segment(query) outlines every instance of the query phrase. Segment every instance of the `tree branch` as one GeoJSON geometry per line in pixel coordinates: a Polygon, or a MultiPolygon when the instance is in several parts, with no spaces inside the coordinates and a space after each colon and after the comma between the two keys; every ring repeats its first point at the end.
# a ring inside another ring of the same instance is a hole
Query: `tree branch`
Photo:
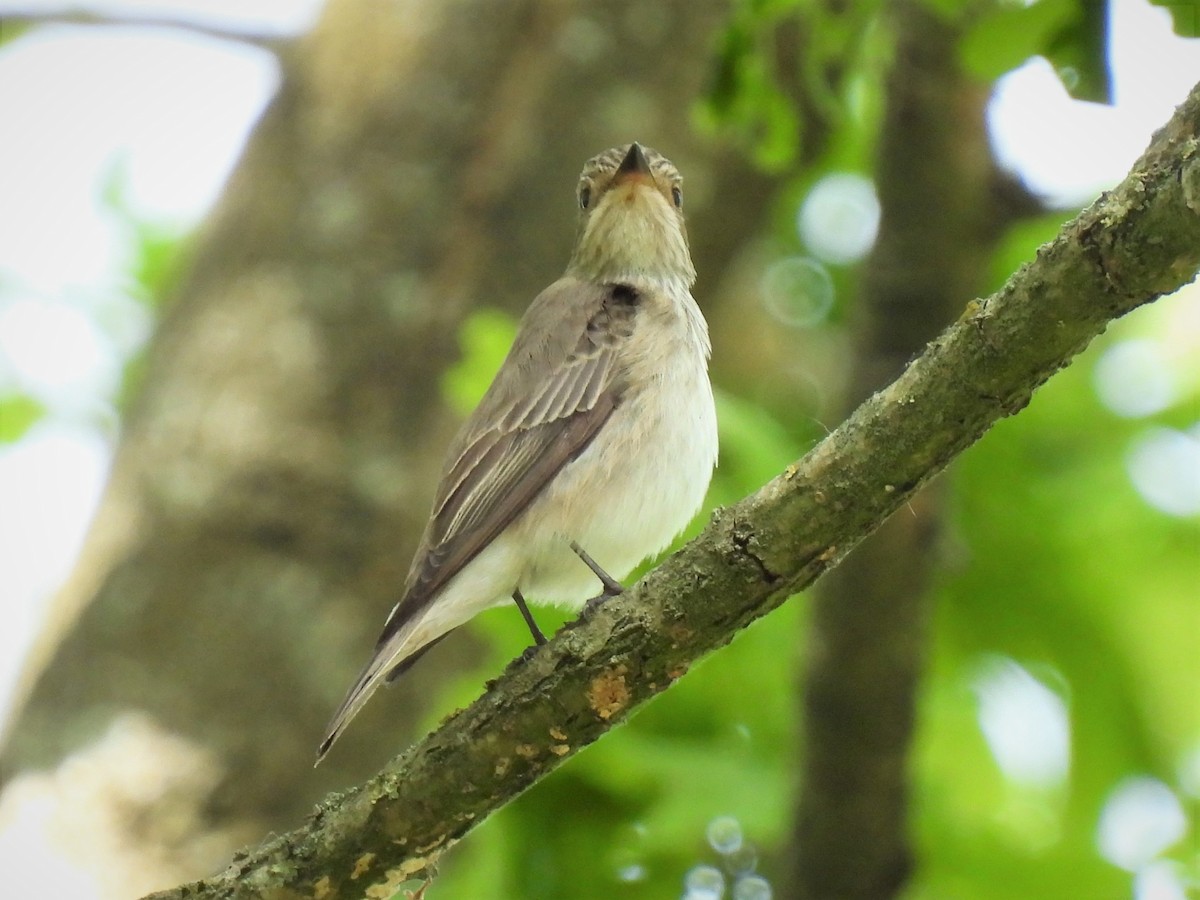
{"type": "Polygon", "coordinates": [[[223,24],[190,18],[183,15],[141,15],[118,12],[110,13],[99,13],[86,10],[65,8],[57,10],[19,9],[0,11],[0,30],[6,25],[19,28],[49,25],[69,25],[89,27],[161,28],[181,30],[219,40],[236,41],[279,53],[294,43],[295,37],[284,31],[251,25],[223,24]]]}
{"type": "Polygon", "coordinates": [[[627,592],[560,632],[526,663],[513,663],[485,694],[400,755],[367,784],[327,800],[304,827],[256,847],[211,880],[151,895],[156,898],[252,898],[379,896],[436,863],[438,856],[479,822],[676,681],[697,658],[727,643],[738,630],[809,585],[998,420],[1023,409],[1036,389],[1121,315],[1189,282],[1200,268],[1200,86],[1196,87],[1122,184],[1075,218],[994,296],[969,303],[958,321],[932,342],[896,381],[861,405],[834,433],[774,480],[736,505],[718,511],[704,532],[627,592]]]}

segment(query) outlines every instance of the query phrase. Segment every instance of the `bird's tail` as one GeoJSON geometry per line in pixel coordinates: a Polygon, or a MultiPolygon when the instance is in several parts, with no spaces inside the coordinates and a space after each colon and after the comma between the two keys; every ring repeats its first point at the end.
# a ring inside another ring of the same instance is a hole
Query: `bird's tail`
{"type": "Polygon", "coordinates": [[[330,721],[323,739],[319,745],[315,764],[319,764],[337,739],[383,681],[388,678],[393,669],[404,668],[433,643],[426,640],[422,642],[416,622],[411,622],[378,644],[371,659],[361,672],[330,721]]]}

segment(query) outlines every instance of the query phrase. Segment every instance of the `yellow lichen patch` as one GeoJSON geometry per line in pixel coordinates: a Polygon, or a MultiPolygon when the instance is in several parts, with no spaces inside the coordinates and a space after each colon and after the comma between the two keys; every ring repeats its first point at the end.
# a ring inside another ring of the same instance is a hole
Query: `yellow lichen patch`
{"type": "Polygon", "coordinates": [[[314,883],[313,890],[313,894],[314,900],[323,900],[331,895],[331,882],[329,876],[327,875],[321,877],[318,881],[314,883]]]}
{"type": "Polygon", "coordinates": [[[362,876],[369,868],[375,857],[374,853],[369,852],[364,854],[357,859],[353,870],[350,876],[351,880],[355,880],[362,876]]]}
{"type": "Polygon", "coordinates": [[[557,756],[565,756],[570,750],[570,746],[567,744],[552,744],[549,748],[550,752],[557,756]]]}
{"type": "Polygon", "coordinates": [[[539,754],[538,748],[531,744],[518,744],[515,748],[515,752],[524,759],[529,760],[536,758],[539,754]]]}
{"type": "MultiPolygon", "coordinates": [[[[446,842],[446,835],[438,835],[431,842],[423,846],[417,848],[416,852],[421,855],[425,855],[436,848],[438,848],[446,842]]],[[[436,860],[436,856],[433,858],[436,860]]],[[[411,859],[409,862],[413,862],[411,859]]]]}
{"type": "Polygon", "coordinates": [[[507,757],[503,757],[498,759],[494,767],[494,775],[499,778],[503,777],[507,772],[511,766],[511,758],[507,757]]]}
{"type": "Polygon", "coordinates": [[[592,680],[587,691],[587,699],[592,710],[602,719],[606,721],[621,713],[629,704],[631,695],[624,676],[627,670],[624,664],[603,673],[592,680]]]}
{"type": "MultiPolygon", "coordinates": [[[[410,873],[405,871],[405,866],[388,870],[386,874],[386,881],[368,887],[363,894],[367,900],[387,900],[395,895],[405,881],[409,880],[410,873]]],[[[416,862],[420,864],[414,871],[424,868],[426,860],[416,860],[409,863],[416,862]]]]}
{"type": "Polygon", "coordinates": [[[960,322],[974,317],[980,314],[984,311],[986,305],[984,301],[977,298],[969,301],[965,304],[963,311],[960,315],[958,321],[960,322]]]}
{"type": "Polygon", "coordinates": [[[439,857],[435,855],[431,858],[422,857],[406,860],[397,867],[390,869],[387,873],[389,880],[395,880],[399,883],[408,880],[420,872],[432,869],[437,863],[439,857]]]}
{"type": "Polygon", "coordinates": [[[553,726],[548,730],[551,737],[558,741],[566,741],[567,736],[563,729],[557,726],[553,726]]]}

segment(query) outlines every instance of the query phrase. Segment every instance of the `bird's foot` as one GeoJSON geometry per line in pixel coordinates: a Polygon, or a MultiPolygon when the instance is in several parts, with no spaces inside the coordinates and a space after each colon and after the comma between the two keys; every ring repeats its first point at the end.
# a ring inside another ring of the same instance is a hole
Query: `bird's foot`
{"type": "Polygon", "coordinates": [[[602,605],[607,600],[624,592],[624,588],[617,584],[617,590],[613,591],[605,590],[598,595],[589,599],[585,604],[583,610],[583,616],[589,615],[602,605]]]}
{"type": "Polygon", "coordinates": [[[604,598],[618,595],[624,591],[624,587],[615,579],[610,576],[587,552],[582,549],[578,543],[573,540],[568,543],[573,552],[583,561],[602,583],[603,591],[599,596],[588,601],[588,607],[604,598]]]}
{"type": "Polygon", "coordinates": [[[519,656],[518,659],[520,664],[526,664],[531,661],[543,645],[534,643],[525,648],[519,656]]]}

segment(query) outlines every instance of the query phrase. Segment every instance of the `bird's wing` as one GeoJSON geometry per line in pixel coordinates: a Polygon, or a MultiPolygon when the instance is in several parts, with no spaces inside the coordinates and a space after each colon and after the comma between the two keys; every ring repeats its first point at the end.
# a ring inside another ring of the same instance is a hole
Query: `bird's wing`
{"type": "Polygon", "coordinates": [[[380,638],[381,644],[432,599],[437,592],[524,510],[565,464],[583,452],[620,401],[623,386],[614,362],[622,342],[631,335],[639,295],[624,285],[596,285],[564,278],[539,295],[523,320],[517,339],[488,392],[455,441],[437,490],[431,518],[409,575],[404,598],[393,611],[380,638]]]}
{"type": "Polygon", "coordinates": [[[565,464],[581,454],[621,401],[624,385],[616,362],[622,344],[632,333],[640,297],[627,285],[598,285],[564,277],[541,293],[524,316],[514,344],[485,396],[452,445],[436,494],[431,517],[408,577],[404,595],[388,617],[372,658],[337,712],[320,751],[322,755],[388,671],[399,670],[419,647],[401,653],[403,642],[396,639],[414,619],[419,618],[440,590],[528,506],[565,464]]]}
{"type": "Polygon", "coordinates": [[[621,284],[602,286],[564,277],[540,294],[526,314],[511,349],[486,395],[467,421],[451,449],[433,504],[433,511],[401,600],[390,616],[379,639],[381,645],[520,514],[560,470],[587,447],[619,402],[623,388],[614,365],[620,344],[631,334],[637,307],[637,292],[621,284]]]}

